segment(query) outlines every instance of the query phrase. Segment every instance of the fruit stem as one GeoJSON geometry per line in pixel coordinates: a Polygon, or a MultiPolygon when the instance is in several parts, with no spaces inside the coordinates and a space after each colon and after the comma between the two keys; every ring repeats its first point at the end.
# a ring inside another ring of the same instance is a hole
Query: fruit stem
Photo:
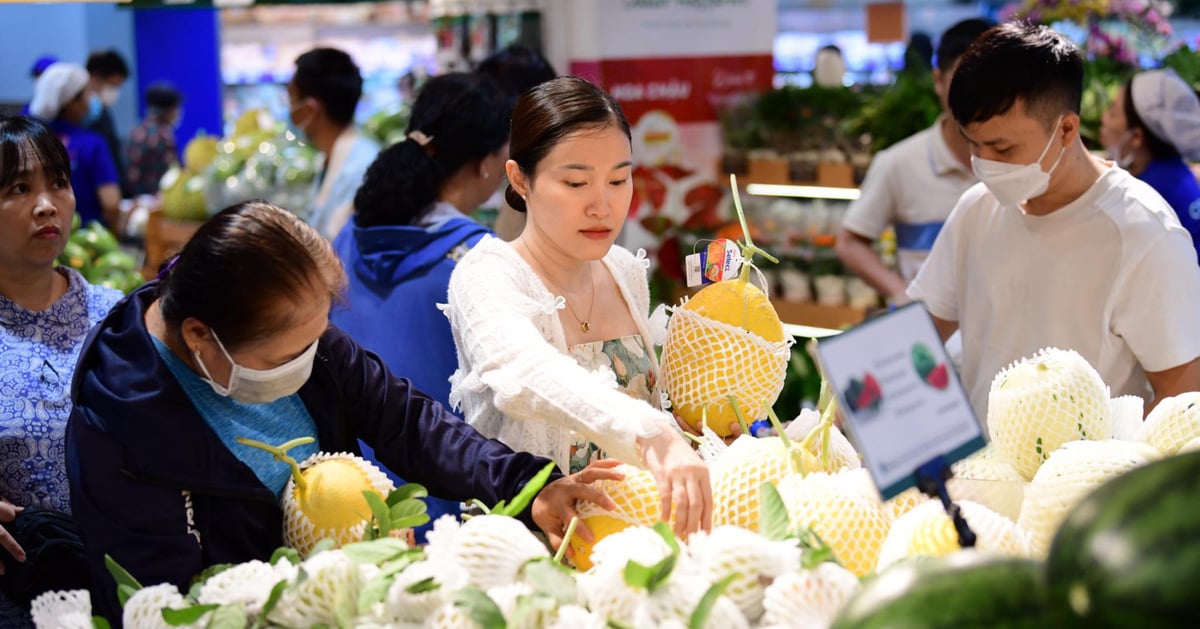
{"type": "Polygon", "coordinates": [[[301,492],[306,491],[307,483],[303,476],[296,460],[285,453],[295,447],[315,442],[314,437],[303,437],[291,440],[279,446],[275,446],[262,442],[241,437],[235,437],[237,442],[243,445],[263,450],[271,454],[274,460],[286,463],[291,469],[291,474],[295,483],[301,492]]]}
{"type": "Polygon", "coordinates": [[[578,517],[572,517],[563,536],[562,541],[554,557],[554,563],[562,563],[569,545],[570,540],[573,536],[579,521],[578,517]]]}
{"type": "Polygon", "coordinates": [[[743,434],[752,436],[748,425],[740,409],[739,405],[735,396],[730,393],[729,399],[736,418],[743,434]]]}
{"type": "Polygon", "coordinates": [[[777,415],[772,408],[768,406],[767,410],[768,418],[777,434],[785,446],[785,449],[790,450],[793,444],[786,434],[781,422],[777,415]]]}

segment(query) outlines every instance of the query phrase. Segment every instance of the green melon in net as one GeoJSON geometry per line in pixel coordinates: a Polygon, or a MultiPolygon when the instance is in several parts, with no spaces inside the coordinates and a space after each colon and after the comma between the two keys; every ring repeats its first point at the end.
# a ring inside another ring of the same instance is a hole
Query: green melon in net
{"type": "Polygon", "coordinates": [[[988,425],[994,446],[1024,479],[1032,479],[1041,465],[1057,447],[1069,441],[1084,439],[1109,439],[1112,435],[1111,411],[1108,388],[1094,368],[1077,351],[1048,348],[1013,364],[996,375],[989,392],[988,425]]]}

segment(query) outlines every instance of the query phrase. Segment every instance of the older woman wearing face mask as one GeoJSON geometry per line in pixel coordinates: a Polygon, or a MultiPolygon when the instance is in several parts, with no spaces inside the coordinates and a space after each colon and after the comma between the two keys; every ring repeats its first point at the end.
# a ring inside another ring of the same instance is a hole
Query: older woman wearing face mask
{"type": "Polygon", "coordinates": [[[1101,138],[1111,158],[1132,174],[1149,184],[1172,206],[1182,224],[1191,233],[1193,244],[1200,248],[1200,185],[1185,160],[1200,160],[1200,96],[1173,71],[1168,69],[1142,72],[1132,77],[1118,93],[1102,117],[1101,138]]]}
{"type": "Polygon", "coordinates": [[[121,194],[117,169],[107,144],[102,136],[81,126],[88,116],[91,91],[88,71],[79,65],[67,63],[53,64],[38,78],[30,108],[30,114],[48,122],[65,147],[70,158],[72,187],[76,198],[76,210],[84,223],[99,220],[111,229],[115,228],[121,194]]]}
{"type": "MultiPolygon", "coordinates": [[[[74,406],[68,427],[66,453],[74,518],[87,543],[94,607],[111,620],[119,617],[115,585],[106,572],[104,557],[110,555],[142,583],[172,583],[184,589],[191,578],[210,565],[267,559],[282,542],[283,515],[278,501],[289,476],[289,466],[237,441],[241,437],[277,445],[300,437],[316,437],[316,443],[292,449],[290,455],[301,461],[316,451],[357,452],[359,439],[372,446],[379,461],[404,478],[425,485],[433,496],[456,500],[478,498],[488,503],[509,500],[550,461],[488,440],[403,379],[393,376],[382,361],[329,323],[330,306],[346,284],[342,267],[327,240],[289,211],[260,201],[228,207],[201,227],[162,276],[132,293],[93,331],[80,356],[74,384],[74,406]]],[[[579,498],[613,503],[586,483],[620,475],[601,466],[571,477],[554,474],[522,519],[545,530],[555,545],[579,498]]]]}

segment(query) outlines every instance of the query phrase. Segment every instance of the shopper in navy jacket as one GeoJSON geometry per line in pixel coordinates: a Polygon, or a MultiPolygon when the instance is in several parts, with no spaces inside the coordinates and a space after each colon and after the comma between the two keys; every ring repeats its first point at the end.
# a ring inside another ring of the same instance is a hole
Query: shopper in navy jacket
{"type": "MultiPolygon", "coordinates": [[[[380,462],[441,497],[459,500],[478,498],[489,503],[513,497],[548,460],[511,450],[482,436],[402,378],[393,377],[380,359],[328,324],[327,314],[345,279],[328,242],[289,212],[260,201],[229,207],[202,226],[160,281],[145,285],[118,304],[90,336],[83,349],[74,382],[74,407],[67,430],[67,463],[75,521],[85,538],[93,580],[93,606],[111,621],[120,621],[114,585],[103,564],[109,554],[143,584],[172,583],[186,590],[189,580],[207,566],[267,558],[282,542],[282,513],[278,501],[287,477],[285,466],[233,441],[238,435],[279,443],[302,435],[318,438],[311,450],[356,452],[359,438],[373,447],[380,462]]],[[[612,503],[585,483],[615,476],[609,469],[596,469],[569,478],[557,473],[524,515],[525,522],[538,524],[556,545],[578,499],[612,503]]]]}

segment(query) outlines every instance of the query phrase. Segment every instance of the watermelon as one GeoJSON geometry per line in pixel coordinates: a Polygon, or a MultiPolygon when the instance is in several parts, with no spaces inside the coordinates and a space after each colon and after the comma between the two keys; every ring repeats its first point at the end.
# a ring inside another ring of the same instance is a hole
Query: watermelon
{"type": "Polygon", "coordinates": [[[1099,487],[1071,511],[1052,541],[1046,565],[1052,605],[1072,615],[1077,625],[1098,628],[1197,626],[1200,622],[1200,483],[1200,451],[1164,459],[1125,473],[1099,487]]]}
{"type": "Polygon", "coordinates": [[[1050,616],[1042,563],[1027,559],[999,558],[977,551],[963,551],[949,556],[896,564],[868,582],[843,608],[832,625],[832,629],[957,629],[969,627],[975,629],[1023,628],[1036,629],[1059,626],[1050,616]]]}

